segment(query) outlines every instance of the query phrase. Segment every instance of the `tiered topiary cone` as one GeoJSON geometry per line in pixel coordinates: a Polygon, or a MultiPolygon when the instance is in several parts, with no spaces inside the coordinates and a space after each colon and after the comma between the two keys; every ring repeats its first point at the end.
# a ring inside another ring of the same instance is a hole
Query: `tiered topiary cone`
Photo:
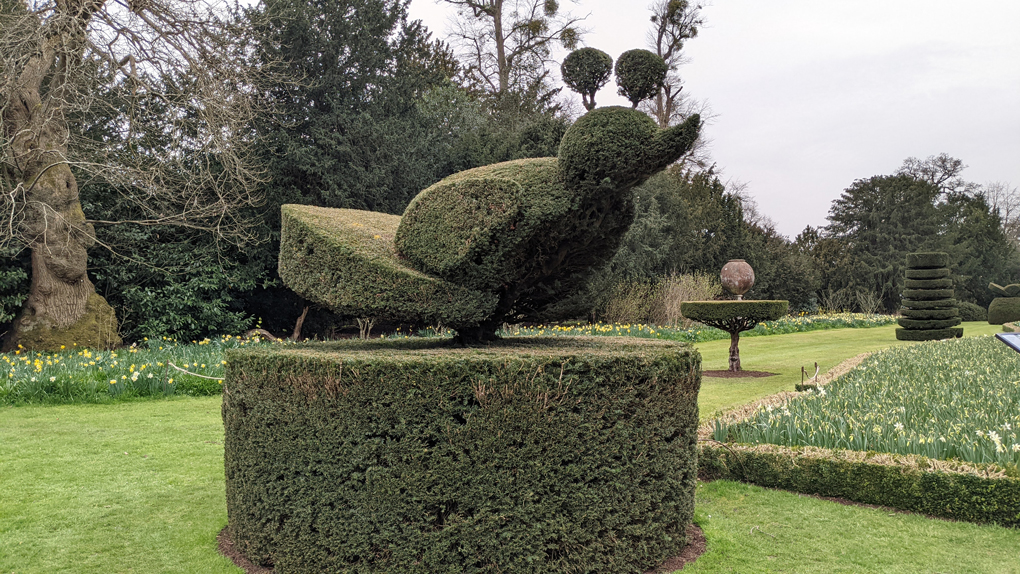
{"type": "Polygon", "coordinates": [[[948,267],[948,254],[943,252],[921,252],[907,254],[907,268],[905,272],[905,286],[902,296],[901,319],[897,320],[901,327],[896,330],[896,339],[918,341],[944,339],[963,336],[963,327],[956,327],[961,323],[948,267]]]}

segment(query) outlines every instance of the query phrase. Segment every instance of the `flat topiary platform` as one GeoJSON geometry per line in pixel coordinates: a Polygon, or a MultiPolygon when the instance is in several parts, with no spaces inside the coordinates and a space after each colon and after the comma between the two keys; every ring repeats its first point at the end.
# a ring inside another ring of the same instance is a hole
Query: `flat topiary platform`
{"type": "Polygon", "coordinates": [[[273,564],[279,572],[642,572],[681,552],[694,507],[700,356],[692,347],[664,341],[602,338],[505,339],[484,347],[452,348],[443,340],[356,341],[228,351],[223,408],[229,529],[235,545],[255,563],[273,564]]]}
{"type": "Polygon", "coordinates": [[[403,321],[450,325],[477,322],[488,316],[496,306],[497,296],[458,285],[416,270],[397,254],[393,240],[401,220],[400,216],[358,210],[325,208],[301,205],[283,205],[282,210],[282,237],[278,271],[285,283],[302,297],[323,305],[341,314],[398,319],[403,321]]]}

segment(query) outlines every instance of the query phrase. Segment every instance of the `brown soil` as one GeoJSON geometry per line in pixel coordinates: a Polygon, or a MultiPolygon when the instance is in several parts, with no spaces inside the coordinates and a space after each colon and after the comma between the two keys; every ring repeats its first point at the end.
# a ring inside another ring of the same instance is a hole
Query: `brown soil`
{"type": "Polygon", "coordinates": [[[762,371],[751,371],[743,370],[739,371],[719,370],[707,370],[702,373],[704,377],[725,378],[758,378],[778,375],[774,373],[762,371]]]}
{"type": "MultiPolygon", "coordinates": [[[[707,547],[703,532],[697,525],[689,524],[687,531],[688,544],[684,548],[680,555],[670,558],[653,570],[649,570],[644,574],[666,574],[682,569],[685,565],[694,561],[706,551],[707,547]]],[[[225,527],[217,537],[219,552],[230,559],[247,574],[272,574],[274,569],[259,566],[248,560],[234,545],[225,527]]]]}

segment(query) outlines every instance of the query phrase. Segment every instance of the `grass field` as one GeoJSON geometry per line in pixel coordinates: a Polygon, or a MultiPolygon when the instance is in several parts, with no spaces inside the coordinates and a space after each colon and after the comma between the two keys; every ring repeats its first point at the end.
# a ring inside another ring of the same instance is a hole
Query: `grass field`
{"type": "MultiPolygon", "coordinates": [[[[0,407],[0,573],[101,572],[242,572],[216,552],[215,536],[226,523],[220,396],[87,405],[0,407]]],[[[699,485],[696,520],[706,533],[709,551],[683,572],[715,573],[730,572],[945,572],[1020,573],[1020,530],[945,521],[847,505],[725,481],[699,485]]],[[[703,418],[716,409],[743,403],[778,390],[789,390],[800,378],[800,368],[818,361],[824,370],[860,352],[896,345],[892,326],[748,338],[741,343],[743,367],[780,373],[765,379],[705,379],[701,397],[703,418]]],[[[725,369],[727,340],[699,344],[706,369],[725,369]]],[[[993,333],[998,328],[978,323],[965,323],[966,335],[993,333]]]]}

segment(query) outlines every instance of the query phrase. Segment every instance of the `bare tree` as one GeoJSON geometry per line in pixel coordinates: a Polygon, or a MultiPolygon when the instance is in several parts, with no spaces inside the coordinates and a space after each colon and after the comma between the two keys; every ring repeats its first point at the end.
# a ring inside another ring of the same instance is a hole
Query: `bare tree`
{"type": "Polygon", "coordinates": [[[967,182],[960,177],[960,173],[968,167],[959,159],[953,157],[946,153],[941,153],[936,156],[930,156],[924,160],[913,157],[907,158],[896,173],[898,175],[908,175],[916,179],[930,183],[938,187],[943,194],[954,193],[962,193],[971,195],[979,191],[980,185],[971,182],[967,182]]]}
{"type": "Polygon", "coordinates": [[[560,11],[558,0],[442,0],[457,7],[459,13],[452,32],[452,42],[465,64],[464,75],[470,84],[490,94],[500,96],[512,91],[527,92],[545,80],[552,47],[558,42],[568,49],[575,49],[583,32],[577,25],[584,19],[560,11]]]}
{"type": "Polygon", "coordinates": [[[1014,245],[1020,246],[1020,190],[1016,187],[1007,182],[998,181],[989,183],[983,186],[980,192],[993,210],[997,210],[1001,218],[1004,233],[1014,245]]]}
{"type": "Polygon", "coordinates": [[[119,344],[115,314],[87,277],[87,249],[95,243],[94,224],[121,223],[115,213],[88,220],[79,200],[78,175],[107,185],[135,204],[145,216],[135,223],[184,225],[209,231],[226,240],[246,241],[246,223],[236,215],[239,208],[256,204],[259,172],[251,168],[249,124],[256,111],[251,95],[255,92],[240,63],[246,60],[224,6],[209,3],[215,0],[15,0],[0,12],[0,189],[2,200],[0,246],[28,247],[33,255],[30,295],[4,346],[53,349],[73,344],[104,347],[119,344]],[[101,139],[85,137],[79,126],[105,116],[114,132],[101,139]],[[159,113],[158,147],[140,134],[139,122],[153,122],[152,113],[159,113]],[[124,98],[106,98],[111,86],[117,86],[124,98]]]}
{"type": "MultiPolygon", "coordinates": [[[[683,49],[686,41],[696,37],[705,21],[701,14],[702,4],[692,3],[687,0],[656,0],[651,6],[652,15],[650,19],[653,25],[648,34],[647,41],[649,48],[666,62],[668,70],[663,87],[654,98],[641,103],[639,108],[654,118],[661,128],[679,124],[696,113],[707,123],[711,123],[714,116],[707,102],[693,98],[684,90],[679,68],[688,61],[683,49]]],[[[686,168],[707,169],[712,163],[709,151],[710,140],[706,136],[706,130],[702,130],[692,150],[679,161],[686,168]]]]}
{"type": "Polygon", "coordinates": [[[693,4],[687,0],[658,0],[651,6],[653,27],[648,36],[648,43],[651,49],[667,63],[668,71],[664,85],[656,97],[648,101],[644,106],[663,128],[680,123],[692,113],[697,113],[698,104],[685,98],[679,69],[687,61],[683,48],[686,41],[697,36],[700,28],[705,24],[701,14],[702,4],[693,4]]]}

